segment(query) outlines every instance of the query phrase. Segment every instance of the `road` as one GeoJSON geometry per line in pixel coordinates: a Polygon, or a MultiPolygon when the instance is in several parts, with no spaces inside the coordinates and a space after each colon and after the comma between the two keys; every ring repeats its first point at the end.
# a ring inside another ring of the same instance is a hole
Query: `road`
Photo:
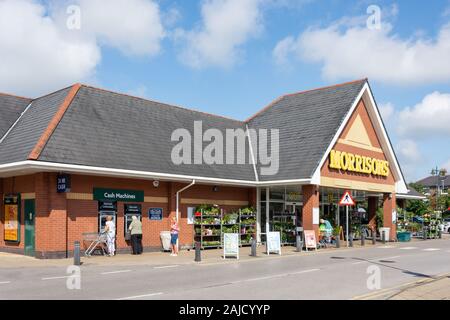
{"type": "Polygon", "coordinates": [[[368,288],[368,278],[372,275],[380,274],[380,289],[384,290],[420,280],[450,273],[450,240],[430,240],[398,244],[388,244],[383,246],[314,253],[305,253],[272,259],[256,258],[251,260],[226,263],[148,266],[144,264],[125,266],[103,266],[93,265],[81,267],[80,289],[68,290],[67,285],[68,278],[66,267],[35,267],[0,269],[0,299],[120,299],[124,300],[143,299],[181,299],[196,300],[235,299],[239,300],[258,299],[352,299],[378,293],[374,288],[368,288]],[[369,274],[368,270],[375,273],[369,274]]]}

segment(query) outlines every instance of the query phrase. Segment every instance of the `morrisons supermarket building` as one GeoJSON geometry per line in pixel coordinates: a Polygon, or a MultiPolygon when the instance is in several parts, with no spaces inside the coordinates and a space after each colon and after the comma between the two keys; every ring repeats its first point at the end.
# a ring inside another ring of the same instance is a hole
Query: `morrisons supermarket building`
{"type": "Polygon", "coordinates": [[[43,258],[65,257],[71,255],[74,241],[81,240],[83,233],[98,232],[109,213],[117,220],[117,246],[119,251],[130,252],[129,243],[124,237],[128,214],[142,214],[144,248],[148,251],[161,249],[160,231],[168,230],[170,217],[180,212],[180,246],[192,246],[194,231],[189,210],[202,204],[215,204],[227,212],[249,206],[256,208],[258,241],[262,239],[267,229],[282,217],[289,216],[306,230],[318,230],[318,217],[324,217],[338,224],[343,210],[337,204],[344,190],[351,190],[359,206],[365,206],[370,225],[375,223],[375,210],[383,208],[384,225],[391,228],[391,239],[395,239],[395,211],[398,200],[410,197],[401,170],[372,94],[368,81],[364,80],[282,96],[260,112],[246,121],[239,121],[98,89],[83,85],[75,85],[36,99],[29,99],[0,94],[0,190],[3,200],[0,210],[0,250],[43,258]],[[205,164],[175,165],[170,157],[175,143],[171,141],[172,132],[180,128],[192,130],[195,121],[201,121],[204,129],[279,129],[279,171],[274,175],[260,175],[260,165],[251,163],[236,165],[205,164]]]}

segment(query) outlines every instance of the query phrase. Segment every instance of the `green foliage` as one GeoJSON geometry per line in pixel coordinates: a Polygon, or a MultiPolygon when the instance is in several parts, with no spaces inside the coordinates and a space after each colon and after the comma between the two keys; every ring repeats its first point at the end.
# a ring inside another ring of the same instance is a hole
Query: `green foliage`
{"type": "Polygon", "coordinates": [[[256,211],[253,207],[245,207],[247,208],[242,208],[241,210],[241,214],[244,215],[253,215],[257,212],[256,211]]]}
{"type": "Polygon", "coordinates": [[[376,220],[377,228],[383,227],[383,223],[384,215],[383,208],[378,208],[376,212],[376,220]]]}
{"type": "Polygon", "coordinates": [[[420,200],[411,200],[407,202],[407,206],[406,209],[407,211],[412,213],[416,216],[422,216],[427,213],[431,211],[431,209],[428,202],[427,202],[420,200]]]}

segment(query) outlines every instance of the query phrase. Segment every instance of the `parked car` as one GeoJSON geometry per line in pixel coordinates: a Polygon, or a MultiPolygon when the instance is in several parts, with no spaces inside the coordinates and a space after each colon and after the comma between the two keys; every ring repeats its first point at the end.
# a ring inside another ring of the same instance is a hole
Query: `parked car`
{"type": "Polygon", "coordinates": [[[443,231],[448,232],[446,233],[450,233],[450,218],[445,218],[443,221],[443,231]]]}

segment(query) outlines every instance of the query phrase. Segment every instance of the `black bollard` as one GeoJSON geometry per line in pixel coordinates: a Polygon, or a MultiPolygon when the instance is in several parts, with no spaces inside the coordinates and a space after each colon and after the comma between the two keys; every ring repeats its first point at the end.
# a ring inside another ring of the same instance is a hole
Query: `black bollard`
{"type": "Polygon", "coordinates": [[[374,230],[372,234],[372,244],[375,245],[376,245],[376,231],[374,230]]]}
{"type": "Polygon", "coordinates": [[[349,237],[349,246],[352,247],[353,247],[353,234],[350,234],[349,237]]]}
{"type": "Polygon", "coordinates": [[[81,265],[80,256],[80,243],[79,241],[75,241],[74,244],[74,264],[75,266],[79,266],[81,265]]]}
{"type": "Polygon", "coordinates": [[[361,246],[365,246],[365,236],[364,232],[365,231],[361,232],[361,246]]]}
{"type": "Polygon", "coordinates": [[[201,246],[200,242],[196,242],[195,245],[195,262],[201,262],[201,246]]]}
{"type": "Polygon", "coordinates": [[[423,231],[423,240],[427,240],[427,230],[424,226],[423,231]]]}
{"type": "Polygon", "coordinates": [[[338,235],[335,240],[336,244],[336,248],[340,248],[340,236],[338,235]]]}
{"type": "Polygon", "coordinates": [[[297,235],[296,238],[296,252],[302,252],[302,250],[303,244],[301,240],[301,236],[299,235],[297,235]]]}
{"type": "Polygon", "coordinates": [[[384,229],[382,232],[382,243],[385,244],[386,244],[386,233],[384,229]]]}
{"type": "Polygon", "coordinates": [[[256,239],[252,239],[251,248],[251,256],[256,257],[257,255],[257,243],[256,239]]]}

